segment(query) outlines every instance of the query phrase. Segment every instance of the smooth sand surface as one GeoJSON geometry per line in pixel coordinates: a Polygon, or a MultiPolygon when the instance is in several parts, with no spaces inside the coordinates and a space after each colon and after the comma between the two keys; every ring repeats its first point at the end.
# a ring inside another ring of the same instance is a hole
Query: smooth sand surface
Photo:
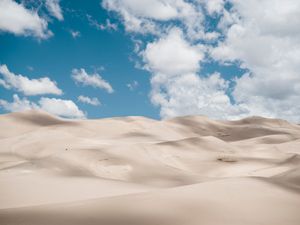
{"type": "Polygon", "coordinates": [[[189,116],[160,121],[142,117],[124,117],[93,120],[64,120],[40,111],[28,111],[17,113],[0,115],[0,224],[7,225],[154,225],[300,225],[300,126],[282,120],[253,117],[237,121],[216,121],[203,116],[189,116]]]}

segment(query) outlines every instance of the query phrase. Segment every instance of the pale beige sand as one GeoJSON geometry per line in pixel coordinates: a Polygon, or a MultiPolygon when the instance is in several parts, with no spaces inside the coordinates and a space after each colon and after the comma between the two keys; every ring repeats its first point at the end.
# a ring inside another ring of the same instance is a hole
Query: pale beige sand
{"type": "Polygon", "coordinates": [[[39,111],[20,112],[0,116],[0,224],[7,225],[65,225],[75,225],[79,224],[90,225],[189,225],[220,225],[254,224],[261,225],[300,225],[300,126],[282,120],[253,117],[237,121],[217,121],[201,116],[182,117],[169,120],[159,121],[141,117],[113,118],[97,120],[63,120],[39,111]]]}

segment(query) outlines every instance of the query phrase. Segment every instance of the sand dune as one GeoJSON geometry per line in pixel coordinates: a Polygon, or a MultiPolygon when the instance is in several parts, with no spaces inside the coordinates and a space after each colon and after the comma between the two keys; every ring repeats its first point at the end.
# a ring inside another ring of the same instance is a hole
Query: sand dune
{"type": "Polygon", "coordinates": [[[57,224],[70,224],[137,225],[160,224],[169,225],[201,224],[222,225],[249,224],[296,225],[300,224],[300,126],[283,120],[252,117],[237,121],[219,121],[200,116],[189,116],[160,121],[142,117],[125,117],[94,120],[64,120],[40,111],[28,111],[0,115],[0,224],[44,225],[57,224]]]}

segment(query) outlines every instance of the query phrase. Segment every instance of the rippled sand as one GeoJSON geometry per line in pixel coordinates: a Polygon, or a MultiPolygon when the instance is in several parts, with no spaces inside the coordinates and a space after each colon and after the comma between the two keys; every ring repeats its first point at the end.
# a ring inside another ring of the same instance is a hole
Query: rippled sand
{"type": "Polygon", "coordinates": [[[39,111],[20,112],[0,116],[0,224],[7,225],[137,225],[277,225],[300,225],[300,126],[282,120],[253,117],[237,121],[217,121],[201,116],[181,117],[169,120],[158,121],[142,117],[129,117],[92,120],[63,120],[39,111]]]}

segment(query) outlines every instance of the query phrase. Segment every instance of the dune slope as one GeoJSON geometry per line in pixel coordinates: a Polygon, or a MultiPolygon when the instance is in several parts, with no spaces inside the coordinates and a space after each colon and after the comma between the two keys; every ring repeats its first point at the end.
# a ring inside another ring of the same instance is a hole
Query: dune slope
{"type": "Polygon", "coordinates": [[[197,224],[227,225],[244,224],[275,224],[296,225],[300,224],[300,126],[282,120],[253,117],[237,121],[217,121],[201,116],[189,116],[160,121],[139,117],[110,118],[95,120],[64,120],[40,111],[29,111],[0,115],[0,224],[46,225],[55,224],[101,224],[108,225],[197,224]]]}

